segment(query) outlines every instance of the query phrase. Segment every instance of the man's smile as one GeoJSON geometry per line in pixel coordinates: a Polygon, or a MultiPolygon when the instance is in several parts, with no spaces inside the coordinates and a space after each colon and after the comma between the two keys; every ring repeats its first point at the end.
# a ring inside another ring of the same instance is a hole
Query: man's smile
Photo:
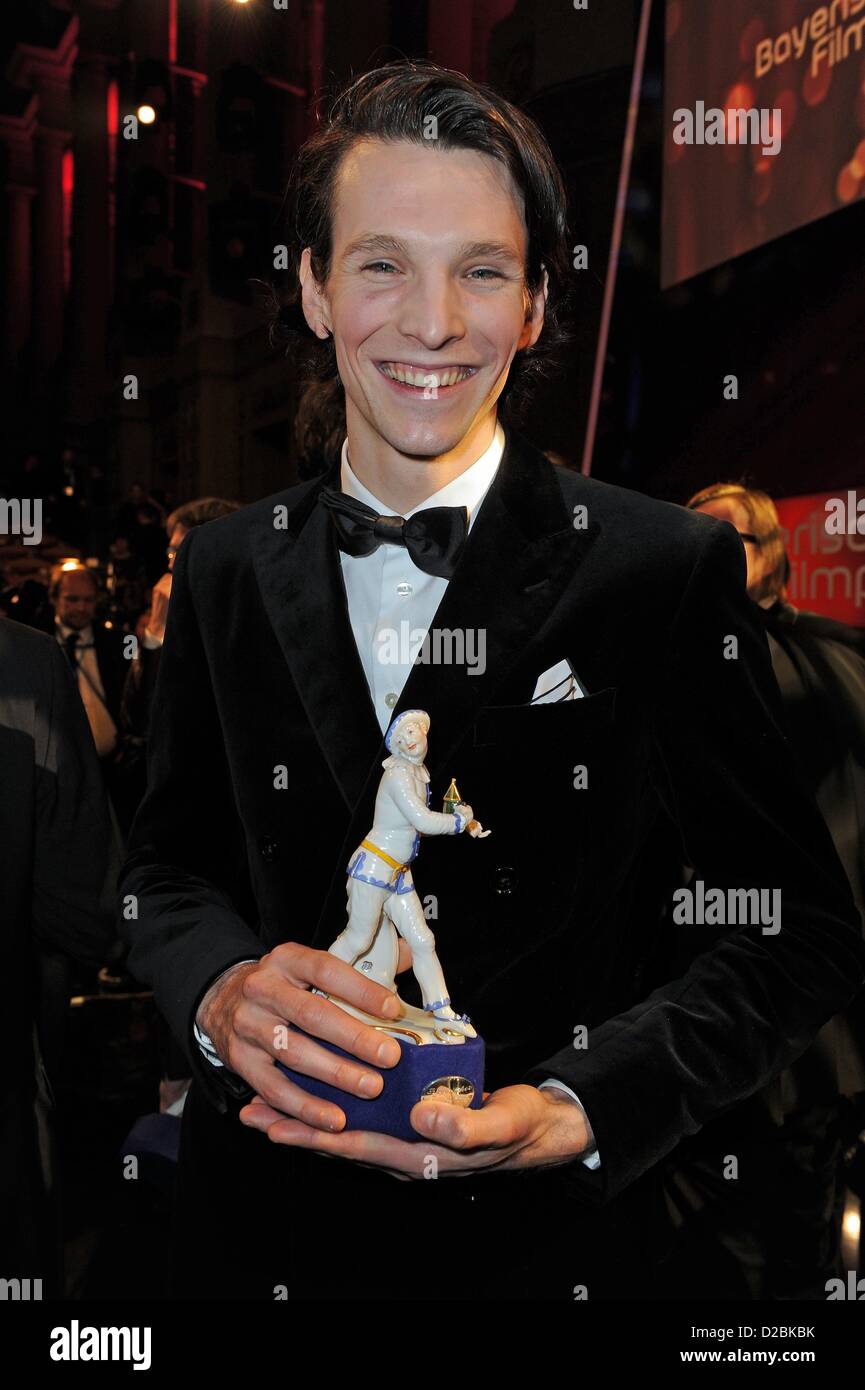
{"type": "Polygon", "coordinates": [[[377,362],[378,371],[396,388],[410,393],[452,390],[475,375],[478,368],[460,364],[426,366],[395,361],[377,362]]]}

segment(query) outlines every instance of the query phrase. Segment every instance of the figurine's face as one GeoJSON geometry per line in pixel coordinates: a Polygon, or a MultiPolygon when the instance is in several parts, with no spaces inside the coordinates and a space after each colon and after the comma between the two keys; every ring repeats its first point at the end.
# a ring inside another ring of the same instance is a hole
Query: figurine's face
{"type": "Polygon", "coordinates": [[[426,735],[422,724],[413,721],[402,726],[397,734],[396,743],[398,751],[413,761],[422,761],[426,754],[428,745],[426,735]]]}
{"type": "Polygon", "coordinates": [[[494,158],[466,149],[440,150],[434,144],[368,139],[356,142],[339,168],[333,209],[331,266],[325,286],[314,285],[307,250],[301,267],[306,317],[320,337],[332,330],[351,434],[384,443],[399,455],[432,459],[452,451],[488,416],[505,384],[515,352],[534,344],[542,330],[545,290],[532,297],[524,284],[527,237],[522,198],[505,166],[494,158]]]}

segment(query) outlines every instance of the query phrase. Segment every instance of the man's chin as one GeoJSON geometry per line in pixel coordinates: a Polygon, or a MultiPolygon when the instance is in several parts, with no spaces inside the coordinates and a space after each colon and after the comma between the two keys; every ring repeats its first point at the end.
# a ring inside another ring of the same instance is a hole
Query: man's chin
{"type": "Polygon", "coordinates": [[[420,459],[433,459],[452,452],[460,446],[468,432],[469,426],[454,425],[450,427],[422,425],[403,428],[396,426],[390,428],[383,434],[391,448],[403,455],[420,459]]]}

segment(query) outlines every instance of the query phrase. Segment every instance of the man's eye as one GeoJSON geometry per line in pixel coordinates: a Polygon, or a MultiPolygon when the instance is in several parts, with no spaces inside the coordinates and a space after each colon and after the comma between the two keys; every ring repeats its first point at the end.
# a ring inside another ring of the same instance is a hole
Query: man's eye
{"type": "Polygon", "coordinates": [[[497,270],[490,268],[481,267],[469,272],[470,277],[478,276],[484,279],[491,278],[489,279],[502,278],[501,273],[497,270]]]}
{"type": "Polygon", "coordinates": [[[364,265],[363,270],[382,271],[395,271],[397,268],[390,263],[383,261],[378,261],[364,265]]]}

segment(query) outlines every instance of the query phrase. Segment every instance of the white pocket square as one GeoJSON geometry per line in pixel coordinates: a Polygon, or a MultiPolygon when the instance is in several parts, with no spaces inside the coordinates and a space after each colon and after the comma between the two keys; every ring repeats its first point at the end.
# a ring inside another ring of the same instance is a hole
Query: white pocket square
{"type": "Polygon", "coordinates": [[[548,669],[538,678],[532,698],[531,704],[556,703],[566,700],[575,700],[584,696],[585,692],[568,659],[563,659],[548,669]]]}

